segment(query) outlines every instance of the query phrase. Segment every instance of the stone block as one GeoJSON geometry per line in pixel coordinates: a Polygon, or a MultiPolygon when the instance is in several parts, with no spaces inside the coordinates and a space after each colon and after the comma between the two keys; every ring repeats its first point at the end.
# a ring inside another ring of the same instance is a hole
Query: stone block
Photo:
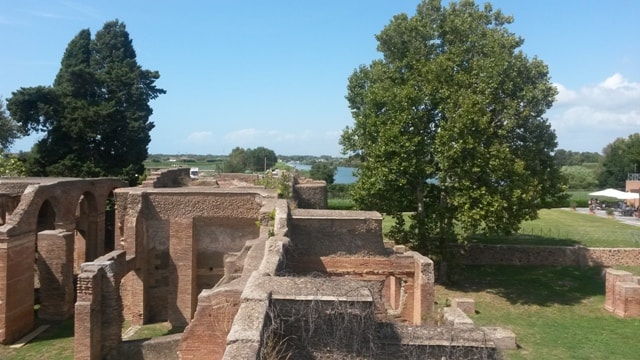
{"type": "Polygon", "coordinates": [[[469,298],[454,298],[451,302],[451,307],[457,308],[463,311],[465,314],[470,315],[475,315],[476,311],[475,305],[475,301],[473,299],[469,298]]]}
{"type": "Polygon", "coordinates": [[[457,308],[451,307],[445,307],[443,311],[444,320],[446,325],[457,327],[464,326],[473,326],[474,324],[472,320],[461,310],[457,308]]]}
{"type": "Polygon", "coordinates": [[[517,349],[516,339],[516,335],[510,330],[498,327],[481,327],[481,330],[485,332],[485,334],[493,340],[496,347],[501,350],[508,350],[517,349]]]}
{"type": "Polygon", "coordinates": [[[615,290],[615,303],[614,314],[623,318],[630,317],[640,317],[640,285],[633,282],[617,282],[615,290]]]}
{"type": "Polygon", "coordinates": [[[616,306],[616,298],[615,294],[616,288],[616,284],[619,282],[629,282],[633,280],[633,275],[626,271],[619,270],[608,268],[605,274],[605,303],[604,308],[608,311],[613,312],[616,306]]]}

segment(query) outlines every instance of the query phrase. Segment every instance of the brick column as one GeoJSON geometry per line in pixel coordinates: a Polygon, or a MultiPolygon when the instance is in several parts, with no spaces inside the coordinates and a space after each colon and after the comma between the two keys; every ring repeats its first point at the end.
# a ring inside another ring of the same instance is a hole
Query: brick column
{"type": "Polygon", "coordinates": [[[34,281],[35,233],[22,235],[17,237],[0,239],[0,343],[6,344],[17,340],[28,333],[34,327],[34,281]]]}
{"type": "Polygon", "coordinates": [[[196,285],[196,247],[193,243],[193,223],[191,219],[172,219],[170,222],[169,236],[170,240],[169,248],[172,265],[169,271],[169,280],[168,321],[174,326],[186,326],[190,321],[195,311],[197,302],[196,285]]]}
{"type": "Polygon", "coordinates": [[[121,342],[121,333],[124,320],[123,315],[122,301],[119,290],[120,282],[127,270],[126,255],[125,251],[114,251],[106,255],[98,258],[93,262],[83,264],[78,287],[78,300],[76,304],[75,333],[75,359],[103,359],[121,342]]]}
{"type": "Polygon", "coordinates": [[[633,275],[627,271],[619,270],[608,268],[605,274],[605,301],[604,308],[608,311],[613,312],[616,306],[616,295],[615,297],[616,284],[619,282],[629,282],[633,281],[633,275]]]}
{"type": "Polygon", "coordinates": [[[78,276],[77,295],[77,301],[75,305],[74,336],[74,359],[79,360],[98,360],[102,359],[102,336],[101,332],[102,326],[102,311],[101,307],[102,289],[102,282],[105,277],[104,272],[100,266],[93,267],[85,267],[85,271],[78,276]]]}
{"type": "Polygon", "coordinates": [[[40,277],[40,294],[41,304],[38,314],[39,318],[51,320],[60,320],[68,318],[73,315],[74,308],[73,277],[73,270],[74,260],[73,256],[74,246],[74,238],[73,233],[62,230],[46,230],[39,233],[37,238],[38,246],[38,253],[37,266],[40,277]]]}

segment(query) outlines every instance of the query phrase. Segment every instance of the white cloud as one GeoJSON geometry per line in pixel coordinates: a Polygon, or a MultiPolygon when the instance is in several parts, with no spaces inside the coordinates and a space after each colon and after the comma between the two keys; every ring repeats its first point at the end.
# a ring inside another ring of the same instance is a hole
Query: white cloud
{"type": "MultiPolygon", "coordinates": [[[[594,144],[589,151],[599,151],[604,145],[613,141],[617,137],[625,137],[636,132],[640,132],[640,83],[628,80],[623,75],[616,73],[596,85],[582,87],[577,90],[569,89],[560,84],[555,84],[559,92],[556,102],[547,115],[558,136],[559,148],[564,148],[568,150],[577,150],[565,145],[569,143],[575,143],[594,144]],[[579,139],[571,138],[577,134],[581,134],[579,139]]],[[[589,145],[581,145],[582,149],[586,149],[589,145]]]]}
{"type": "Polygon", "coordinates": [[[591,126],[595,132],[599,128],[620,128],[638,126],[634,129],[629,129],[630,133],[640,130],[640,83],[629,81],[619,74],[615,74],[599,84],[589,87],[584,87],[577,91],[570,90],[559,84],[555,84],[559,91],[558,99],[550,113],[550,119],[554,125],[559,127],[570,126],[591,126]]]}
{"type": "Polygon", "coordinates": [[[202,143],[207,141],[211,139],[213,134],[209,131],[200,131],[198,132],[194,132],[188,135],[187,140],[188,142],[193,143],[202,143]]]}

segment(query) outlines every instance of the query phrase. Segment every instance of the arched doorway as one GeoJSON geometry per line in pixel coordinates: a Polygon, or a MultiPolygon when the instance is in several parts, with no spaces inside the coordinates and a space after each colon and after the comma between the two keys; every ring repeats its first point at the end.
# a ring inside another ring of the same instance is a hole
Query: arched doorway
{"type": "Polygon", "coordinates": [[[99,246],[97,232],[98,225],[97,216],[97,206],[95,196],[89,192],[85,192],[81,196],[77,204],[75,215],[74,250],[74,273],[79,273],[81,264],[85,262],[92,261],[102,254],[102,250],[99,246]]]}
{"type": "Polygon", "coordinates": [[[110,191],[105,204],[105,229],[104,244],[104,248],[105,254],[115,250],[115,197],[113,191],[110,191]]]}

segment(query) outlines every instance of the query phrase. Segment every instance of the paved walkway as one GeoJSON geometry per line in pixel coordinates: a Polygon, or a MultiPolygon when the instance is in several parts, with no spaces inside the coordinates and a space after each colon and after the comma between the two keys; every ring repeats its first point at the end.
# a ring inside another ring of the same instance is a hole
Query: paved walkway
{"type": "MultiPolygon", "coordinates": [[[[640,219],[632,216],[621,216],[617,214],[615,214],[615,219],[623,223],[631,225],[640,226],[640,219]]],[[[607,217],[606,211],[602,210],[596,210],[595,215],[602,217],[607,217]]],[[[585,214],[589,214],[589,209],[587,208],[577,208],[576,211],[585,214]]],[[[569,210],[568,207],[567,210],[569,210]]]]}

